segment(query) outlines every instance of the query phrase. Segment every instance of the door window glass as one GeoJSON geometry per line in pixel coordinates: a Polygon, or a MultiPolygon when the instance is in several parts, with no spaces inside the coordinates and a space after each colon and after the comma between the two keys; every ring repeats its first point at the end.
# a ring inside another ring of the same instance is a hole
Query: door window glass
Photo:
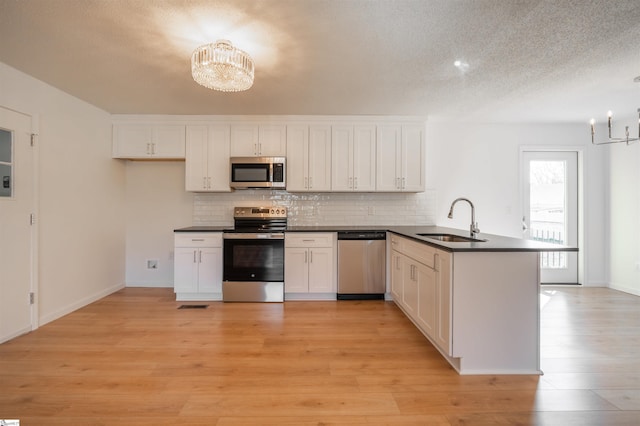
{"type": "Polygon", "coordinates": [[[12,171],[12,132],[0,128],[0,197],[12,197],[12,182],[13,178],[12,171]]]}
{"type": "MultiPolygon", "coordinates": [[[[534,240],[558,244],[566,244],[567,227],[566,222],[566,170],[564,161],[530,161],[530,237],[534,240]]],[[[566,252],[541,252],[541,268],[566,268],[566,252]]]]}

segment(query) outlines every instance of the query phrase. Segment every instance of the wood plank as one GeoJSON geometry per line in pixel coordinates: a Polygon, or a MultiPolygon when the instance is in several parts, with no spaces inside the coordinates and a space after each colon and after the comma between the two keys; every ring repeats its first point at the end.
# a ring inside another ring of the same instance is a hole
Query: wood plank
{"type": "Polygon", "coordinates": [[[321,424],[374,425],[509,425],[513,424],[636,425],[640,415],[639,298],[607,289],[544,287],[543,292],[553,292],[542,310],[542,376],[459,376],[392,302],[335,301],[323,302],[287,302],[283,304],[228,304],[212,301],[204,310],[178,310],[172,289],[143,289],[127,288],[25,335],[0,345],[0,417],[21,419],[24,425],[236,425],[314,425],[321,424]]]}

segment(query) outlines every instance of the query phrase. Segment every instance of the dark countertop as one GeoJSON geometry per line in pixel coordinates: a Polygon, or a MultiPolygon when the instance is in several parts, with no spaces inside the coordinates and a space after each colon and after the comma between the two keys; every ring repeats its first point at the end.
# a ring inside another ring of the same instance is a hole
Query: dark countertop
{"type": "Polygon", "coordinates": [[[432,239],[417,235],[424,233],[435,233],[450,234],[468,237],[470,231],[443,227],[431,226],[390,226],[387,231],[432,245],[447,251],[456,252],[537,252],[578,251],[578,247],[573,247],[529,240],[484,233],[478,234],[473,238],[487,240],[483,242],[446,242],[432,239]]]}
{"type": "Polygon", "coordinates": [[[194,226],[176,229],[175,228],[174,232],[222,232],[226,230],[233,230],[233,224],[228,226],[194,226]]]}
{"type": "MultiPolygon", "coordinates": [[[[326,225],[324,226],[289,226],[285,232],[330,232],[353,231],[387,231],[452,252],[548,252],[561,251],[565,252],[578,251],[577,247],[567,246],[483,233],[477,234],[475,238],[487,241],[482,242],[448,242],[430,239],[419,235],[425,233],[435,233],[450,234],[468,237],[470,233],[466,230],[432,226],[354,226],[326,225]]],[[[233,226],[193,226],[185,228],[175,229],[174,232],[222,232],[226,230],[232,230],[233,226]]]]}

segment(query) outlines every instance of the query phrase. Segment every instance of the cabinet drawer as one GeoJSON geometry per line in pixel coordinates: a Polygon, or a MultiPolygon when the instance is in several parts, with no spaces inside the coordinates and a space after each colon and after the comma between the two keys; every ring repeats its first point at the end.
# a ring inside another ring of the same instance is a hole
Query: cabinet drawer
{"type": "Polygon", "coordinates": [[[395,235],[391,235],[391,241],[392,249],[397,251],[429,267],[433,269],[435,266],[435,254],[437,250],[435,247],[395,235]]]}
{"type": "Polygon", "coordinates": [[[222,247],[222,233],[217,232],[213,233],[209,232],[205,233],[197,233],[187,232],[185,233],[174,233],[174,239],[175,247],[222,247]]]}
{"type": "Polygon", "coordinates": [[[285,233],[285,247],[333,247],[334,243],[333,244],[335,233],[285,233]]]}

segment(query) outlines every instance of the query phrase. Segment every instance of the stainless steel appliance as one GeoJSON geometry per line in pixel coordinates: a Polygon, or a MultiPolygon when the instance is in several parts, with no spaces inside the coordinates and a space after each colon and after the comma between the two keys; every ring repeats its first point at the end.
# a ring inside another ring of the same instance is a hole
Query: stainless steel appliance
{"type": "Polygon", "coordinates": [[[386,231],[368,231],[364,232],[352,231],[338,232],[338,300],[383,300],[386,287],[386,231]]]}
{"type": "Polygon", "coordinates": [[[223,302],[284,302],[284,231],[287,226],[287,216],[286,207],[235,207],[234,212],[234,230],[224,231],[223,236],[223,302]]]}
{"type": "Polygon", "coordinates": [[[255,188],[282,189],[286,189],[286,161],[285,157],[230,157],[230,169],[231,173],[230,180],[230,187],[236,189],[251,189],[255,188]]]}

